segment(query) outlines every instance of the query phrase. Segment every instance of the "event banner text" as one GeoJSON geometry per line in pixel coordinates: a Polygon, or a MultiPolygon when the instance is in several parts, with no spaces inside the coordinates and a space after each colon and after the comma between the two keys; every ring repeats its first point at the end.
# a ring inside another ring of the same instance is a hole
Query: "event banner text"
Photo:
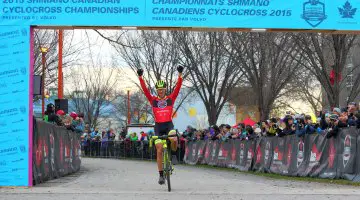
{"type": "Polygon", "coordinates": [[[359,30],[360,26],[358,23],[360,19],[357,9],[360,4],[360,0],[335,1],[325,0],[311,0],[289,1],[285,2],[281,0],[136,0],[24,0],[1,0],[0,7],[0,25],[12,24],[16,22],[21,24],[36,25],[57,25],[70,26],[74,25],[103,26],[156,26],[179,27],[240,28],[264,28],[315,29],[332,29],[359,30]]]}

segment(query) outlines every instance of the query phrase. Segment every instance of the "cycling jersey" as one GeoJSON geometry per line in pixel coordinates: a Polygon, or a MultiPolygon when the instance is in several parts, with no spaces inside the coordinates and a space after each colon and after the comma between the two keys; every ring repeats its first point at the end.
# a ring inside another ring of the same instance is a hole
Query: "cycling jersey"
{"type": "Polygon", "coordinates": [[[150,103],[151,104],[155,119],[156,124],[157,123],[170,122],[172,121],[173,107],[176,99],[179,93],[182,83],[182,78],[179,76],[176,86],[172,94],[163,98],[162,99],[157,96],[155,96],[151,95],[149,90],[148,89],[145,84],[145,82],[142,77],[139,77],[141,87],[146,97],[150,103]]]}

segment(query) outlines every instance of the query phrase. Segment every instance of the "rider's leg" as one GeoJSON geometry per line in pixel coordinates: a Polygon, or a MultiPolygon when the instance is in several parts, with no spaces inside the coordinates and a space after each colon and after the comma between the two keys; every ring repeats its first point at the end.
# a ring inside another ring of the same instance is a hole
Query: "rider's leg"
{"type": "MultiPolygon", "coordinates": [[[[177,142],[177,137],[170,137],[169,139],[171,143],[171,149],[173,152],[177,151],[177,146],[178,140],[177,142]]],[[[175,132],[177,131],[173,130],[169,132],[169,135],[174,135],[177,133],[175,132]]]]}
{"type": "Polygon", "coordinates": [[[163,145],[161,141],[162,140],[156,140],[155,143],[156,148],[157,152],[157,163],[159,172],[163,171],[162,161],[163,157],[162,153],[163,149],[163,145]]]}

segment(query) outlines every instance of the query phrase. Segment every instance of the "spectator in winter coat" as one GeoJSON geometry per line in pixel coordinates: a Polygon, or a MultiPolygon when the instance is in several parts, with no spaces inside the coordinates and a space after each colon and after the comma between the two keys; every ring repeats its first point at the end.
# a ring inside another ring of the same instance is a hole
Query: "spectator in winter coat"
{"type": "Polygon", "coordinates": [[[276,118],[272,118],[271,120],[270,118],[269,125],[270,126],[265,126],[265,130],[267,131],[266,135],[272,137],[270,136],[275,136],[279,134],[281,131],[280,127],[279,129],[278,120],[276,118]]]}
{"type": "Polygon", "coordinates": [[[131,135],[130,133],[130,141],[134,142],[138,141],[138,137],[136,133],[134,131],[131,135]]]}
{"type": "Polygon", "coordinates": [[[279,135],[279,137],[295,134],[296,126],[294,123],[294,121],[292,117],[293,116],[287,115],[284,119],[285,127],[279,135]]]}

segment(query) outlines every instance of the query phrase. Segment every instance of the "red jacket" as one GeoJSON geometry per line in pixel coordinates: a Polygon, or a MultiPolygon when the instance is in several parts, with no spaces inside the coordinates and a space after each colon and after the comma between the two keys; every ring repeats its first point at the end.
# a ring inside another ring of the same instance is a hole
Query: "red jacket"
{"type": "Polygon", "coordinates": [[[178,95],[181,88],[182,82],[182,78],[179,76],[176,86],[173,92],[173,93],[168,96],[166,96],[162,99],[156,96],[151,96],[150,92],[146,86],[145,81],[141,78],[143,77],[139,77],[141,87],[146,97],[150,103],[155,117],[155,122],[157,123],[170,122],[172,121],[173,107],[176,99],[178,95]]]}

